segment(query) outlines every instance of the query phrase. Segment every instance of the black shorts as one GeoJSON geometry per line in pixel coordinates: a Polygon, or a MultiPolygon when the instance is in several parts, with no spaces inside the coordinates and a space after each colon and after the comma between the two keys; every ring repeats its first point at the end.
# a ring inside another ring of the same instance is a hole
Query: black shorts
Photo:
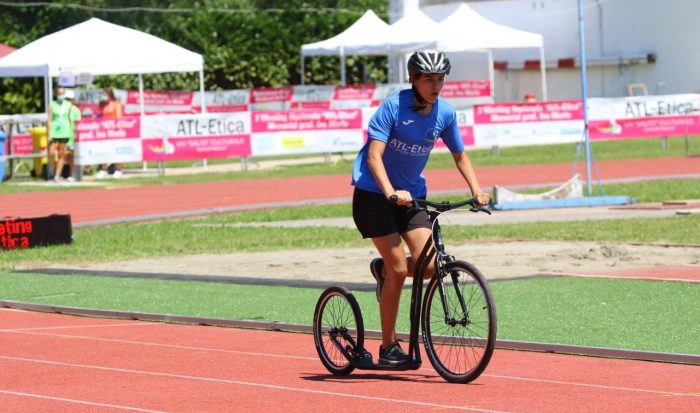
{"type": "Polygon", "coordinates": [[[397,233],[401,234],[416,228],[431,228],[430,218],[425,210],[396,205],[387,200],[383,194],[371,192],[355,188],[353,196],[353,219],[363,238],[372,238],[397,233]]]}

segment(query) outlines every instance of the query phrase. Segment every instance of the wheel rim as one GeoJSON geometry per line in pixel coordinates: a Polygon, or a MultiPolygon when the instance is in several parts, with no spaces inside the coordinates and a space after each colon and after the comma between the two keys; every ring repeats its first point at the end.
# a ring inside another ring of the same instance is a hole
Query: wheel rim
{"type": "Polygon", "coordinates": [[[468,317],[463,317],[461,306],[458,300],[455,289],[450,276],[445,277],[445,289],[449,316],[446,322],[438,288],[431,296],[429,314],[426,326],[429,330],[433,349],[437,359],[444,369],[456,375],[467,375],[479,368],[486,355],[490,322],[491,322],[486,299],[486,295],[481,286],[469,273],[457,269],[452,271],[457,274],[468,313],[468,317]]]}

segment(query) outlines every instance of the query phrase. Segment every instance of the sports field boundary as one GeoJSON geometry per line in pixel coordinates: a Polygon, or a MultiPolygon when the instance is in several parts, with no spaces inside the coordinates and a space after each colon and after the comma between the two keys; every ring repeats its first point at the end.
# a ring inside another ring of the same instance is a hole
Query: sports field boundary
{"type": "MultiPolygon", "coordinates": [[[[89,317],[135,320],[141,321],[197,325],[285,332],[311,334],[313,330],[311,326],[273,321],[255,321],[172,315],[168,314],[146,313],[51,305],[37,304],[18,301],[0,300],[0,307],[17,310],[89,317]]],[[[497,339],[496,347],[502,349],[597,357],[625,359],[644,361],[696,365],[700,366],[700,355],[656,352],[560,344],[531,342],[497,339]]],[[[365,337],[375,339],[381,339],[381,332],[376,330],[365,330],[365,337]]],[[[409,338],[407,333],[397,333],[398,338],[407,342],[409,338]]]]}

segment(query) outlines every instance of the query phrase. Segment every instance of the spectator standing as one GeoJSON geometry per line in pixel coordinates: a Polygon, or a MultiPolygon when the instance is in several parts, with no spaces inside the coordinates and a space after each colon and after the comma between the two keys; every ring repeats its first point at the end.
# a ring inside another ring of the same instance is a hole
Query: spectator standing
{"type": "Polygon", "coordinates": [[[64,165],[68,164],[70,168],[70,175],[67,179],[73,182],[73,152],[75,137],[75,122],[81,119],[81,113],[79,108],[72,103],[75,97],[74,91],[59,87],[56,91],[56,99],[49,104],[48,123],[47,128],[49,132],[49,161],[54,173],[53,178],[56,181],[62,178],[62,173],[64,165]]]}
{"type": "MultiPolygon", "coordinates": [[[[115,95],[113,89],[110,87],[104,87],[100,101],[101,117],[106,118],[118,118],[122,117],[124,113],[124,109],[123,105],[115,95]]],[[[108,166],[105,164],[100,164],[96,179],[102,179],[108,177],[108,166]]],[[[114,164],[113,178],[120,179],[123,175],[123,164],[114,164]]]]}

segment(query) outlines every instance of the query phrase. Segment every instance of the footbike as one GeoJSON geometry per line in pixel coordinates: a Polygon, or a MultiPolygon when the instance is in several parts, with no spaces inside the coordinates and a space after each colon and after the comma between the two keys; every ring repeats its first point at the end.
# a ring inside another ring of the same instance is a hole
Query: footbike
{"type": "Polygon", "coordinates": [[[448,382],[467,383],[477,378],[486,368],[490,360],[495,346],[497,321],[494,299],[485,278],[476,267],[465,261],[461,261],[446,253],[438,217],[444,212],[468,205],[472,212],[484,212],[490,214],[488,210],[480,207],[474,198],[456,203],[415,200],[414,207],[427,209],[432,223],[432,237],[428,239],[415,263],[410,306],[410,328],[408,344],[410,363],[399,366],[382,365],[374,362],[371,354],[364,347],[365,330],[361,310],[353,294],[343,286],[332,286],[322,293],[315,308],[313,323],[313,332],[316,349],[322,363],[328,371],[335,375],[347,375],[356,369],[365,370],[418,370],[421,365],[421,356],[419,348],[419,325],[422,325],[422,341],[427,355],[434,369],[448,382]],[[423,292],[424,276],[431,259],[435,261],[435,271],[423,292]]]}

